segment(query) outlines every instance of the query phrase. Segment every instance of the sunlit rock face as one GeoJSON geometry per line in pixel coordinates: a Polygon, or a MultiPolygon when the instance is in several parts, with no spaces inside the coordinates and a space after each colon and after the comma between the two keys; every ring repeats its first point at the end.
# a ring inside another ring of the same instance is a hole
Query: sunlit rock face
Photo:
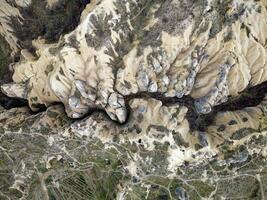
{"type": "Polygon", "coordinates": [[[181,98],[186,95],[192,96],[195,100],[196,110],[200,113],[209,113],[213,106],[226,102],[229,95],[234,96],[248,87],[258,85],[266,80],[266,61],[267,15],[265,5],[263,1],[169,1],[116,1],[104,0],[95,5],[74,31],[62,37],[58,43],[39,49],[35,60],[24,59],[15,65],[13,79],[16,84],[24,83],[27,90],[26,96],[32,109],[37,110],[40,104],[50,105],[55,102],[62,102],[69,116],[75,118],[82,117],[92,109],[104,109],[112,119],[121,122],[125,122],[127,115],[125,100],[128,95],[137,94],[141,92],[152,93],[157,93],[164,96],[181,98]]]}
{"type": "Polygon", "coordinates": [[[0,5],[0,40],[6,40],[5,44],[0,42],[0,66],[11,69],[13,81],[7,84],[2,84],[1,89],[3,93],[13,99],[19,98],[28,100],[29,107],[13,103],[12,109],[5,109],[0,95],[0,200],[49,200],[87,200],[96,199],[117,200],[222,199],[267,199],[267,147],[267,83],[266,45],[267,39],[267,4],[266,0],[116,0],[73,1],[69,0],[1,0],[0,5]],[[1,54],[9,44],[10,59],[6,54],[1,54]],[[74,20],[68,13],[77,13],[74,20]],[[30,16],[38,17],[29,23],[30,16]],[[18,33],[23,33],[23,40],[18,33]]]}

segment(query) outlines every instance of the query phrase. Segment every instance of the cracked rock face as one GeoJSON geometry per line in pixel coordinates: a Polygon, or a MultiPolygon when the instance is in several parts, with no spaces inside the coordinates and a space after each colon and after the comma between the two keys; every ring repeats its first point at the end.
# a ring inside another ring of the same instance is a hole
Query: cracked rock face
{"type": "Polygon", "coordinates": [[[83,200],[98,199],[117,200],[222,199],[267,199],[267,148],[267,54],[267,0],[105,0],[80,1],[52,0],[1,0],[0,5],[0,40],[6,43],[0,43],[0,72],[12,74],[12,82],[1,84],[0,107],[0,199],[9,200],[83,200]],[[17,99],[26,99],[29,106],[18,104],[17,99]],[[15,100],[12,104],[8,98],[2,99],[3,94],[15,100]],[[3,107],[7,104],[11,104],[11,110],[3,107]],[[8,45],[8,52],[2,55],[8,45]]]}

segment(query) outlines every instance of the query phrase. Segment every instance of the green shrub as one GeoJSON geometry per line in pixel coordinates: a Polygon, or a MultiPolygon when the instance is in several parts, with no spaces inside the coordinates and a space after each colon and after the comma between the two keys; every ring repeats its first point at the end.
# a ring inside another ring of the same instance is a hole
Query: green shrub
{"type": "Polygon", "coordinates": [[[73,30],[79,23],[81,13],[85,7],[89,0],[63,0],[58,3],[53,9],[48,9],[47,6],[46,1],[42,0],[33,0],[30,6],[26,8],[19,8],[23,18],[22,25],[17,18],[12,17],[10,24],[13,28],[15,30],[15,34],[20,41],[20,45],[24,48],[31,49],[31,41],[39,37],[40,36],[47,40],[47,42],[53,42],[57,41],[62,34],[67,33],[73,30]]]}

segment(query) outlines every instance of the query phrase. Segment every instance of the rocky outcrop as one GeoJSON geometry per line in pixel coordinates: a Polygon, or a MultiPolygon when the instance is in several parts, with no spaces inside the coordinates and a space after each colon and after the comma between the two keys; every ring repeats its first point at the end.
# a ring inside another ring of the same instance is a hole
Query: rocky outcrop
{"type": "MultiPolygon", "coordinates": [[[[121,122],[125,122],[127,115],[125,100],[128,95],[137,94],[141,92],[158,93],[168,97],[181,98],[185,95],[191,95],[195,100],[196,109],[200,113],[206,113],[211,111],[212,107],[226,101],[229,95],[235,96],[246,88],[259,84],[266,80],[266,14],[265,2],[259,1],[226,1],[221,3],[217,0],[204,2],[176,1],[152,2],[142,1],[138,2],[104,1],[98,3],[75,30],[65,36],[56,44],[52,44],[39,50],[36,60],[23,60],[14,66],[15,72],[13,78],[15,84],[25,83],[26,95],[32,109],[36,111],[41,103],[47,106],[55,102],[63,102],[69,117],[78,118],[83,116],[93,109],[104,109],[112,119],[121,122]],[[260,23],[253,23],[256,19],[260,23]]],[[[9,86],[3,86],[3,90],[9,86]]]]}

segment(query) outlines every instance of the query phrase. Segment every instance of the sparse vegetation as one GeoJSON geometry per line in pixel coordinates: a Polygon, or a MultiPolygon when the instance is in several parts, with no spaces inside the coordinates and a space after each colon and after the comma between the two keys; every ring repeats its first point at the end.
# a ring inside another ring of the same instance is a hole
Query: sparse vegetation
{"type": "Polygon", "coordinates": [[[52,9],[47,8],[46,1],[40,0],[33,0],[30,6],[26,8],[19,8],[23,18],[23,24],[20,24],[16,18],[11,19],[11,26],[13,26],[16,31],[15,33],[20,42],[20,45],[24,48],[31,49],[31,41],[39,37],[40,36],[45,39],[49,42],[53,42],[57,41],[62,34],[72,31],[79,23],[81,13],[85,7],[89,0],[62,0],[52,9]]]}
{"type": "Polygon", "coordinates": [[[11,63],[11,59],[10,55],[11,51],[9,47],[9,46],[5,40],[1,35],[0,38],[0,79],[2,83],[4,80],[9,78],[8,75],[8,68],[10,61],[11,63]]]}

